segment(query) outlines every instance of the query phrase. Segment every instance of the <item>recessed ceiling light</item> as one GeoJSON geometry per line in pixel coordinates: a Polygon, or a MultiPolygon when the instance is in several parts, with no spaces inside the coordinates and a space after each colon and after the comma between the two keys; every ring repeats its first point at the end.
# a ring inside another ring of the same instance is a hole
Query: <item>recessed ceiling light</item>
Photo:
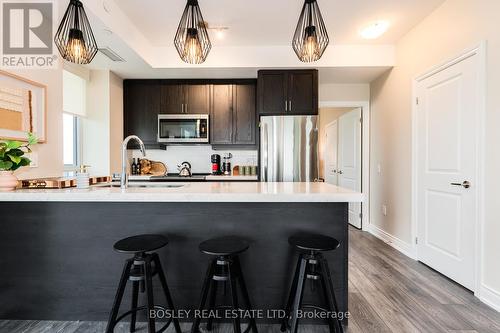
{"type": "Polygon", "coordinates": [[[384,34],[387,30],[389,26],[389,22],[381,20],[373,23],[363,28],[360,32],[360,36],[364,38],[365,39],[375,39],[379,37],[384,34]]]}

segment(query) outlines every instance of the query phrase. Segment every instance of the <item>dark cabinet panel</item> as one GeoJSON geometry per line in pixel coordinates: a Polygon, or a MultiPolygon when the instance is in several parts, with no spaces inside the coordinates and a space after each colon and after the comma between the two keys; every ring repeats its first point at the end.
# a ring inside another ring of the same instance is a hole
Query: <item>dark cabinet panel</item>
{"type": "Polygon", "coordinates": [[[133,135],[137,135],[147,144],[157,144],[157,116],[160,112],[160,100],[161,90],[158,80],[135,80],[127,81],[124,82],[124,136],[133,135]]]}
{"type": "Polygon", "coordinates": [[[277,114],[277,115],[285,113],[287,97],[287,73],[283,71],[259,71],[258,83],[259,97],[259,114],[269,114],[267,115],[277,114]]]}
{"type": "Polygon", "coordinates": [[[288,82],[289,86],[288,91],[288,113],[303,115],[316,115],[318,112],[318,86],[317,71],[290,71],[288,75],[289,77],[288,82]]]}
{"type": "Polygon", "coordinates": [[[162,82],[161,87],[161,113],[166,114],[179,114],[183,112],[184,94],[184,90],[182,85],[162,82]]]}
{"type": "Polygon", "coordinates": [[[222,85],[216,84],[212,86],[212,102],[210,122],[211,126],[211,144],[231,144],[233,136],[233,99],[232,95],[233,85],[222,85]]]}
{"type": "Polygon", "coordinates": [[[210,99],[209,84],[188,84],[184,86],[184,92],[185,96],[184,103],[184,113],[193,114],[208,114],[210,109],[209,108],[210,99]]]}
{"type": "Polygon", "coordinates": [[[264,115],[318,115],[318,79],[317,70],[263,70],[258,72],[258,102],[259,114],[264,115]]]}
{"type": "Polygon", "coordinates": [[[235,144],[256,144],[256,88],[254,84],[239,84],[234,86],[233,91],[233,100],[234,106],[233,117],[234,131],[233,136],[235,144]]]}
{"type": "MultiPolygon", "coordinates": [[[[136,134],[151,148],[162,148],[157,142],[157,114],[180,114],[185,113],[210,115],[210,144],[222,146],[235,145],[245,147],[254,146],[256,142],[257,119],[256,114],[256,81],[248,79],[227,79],[219,80],[124,80],[124,136],[136,134]]],[[[131,143],[130,147],[135,144],[131,143]]]]}

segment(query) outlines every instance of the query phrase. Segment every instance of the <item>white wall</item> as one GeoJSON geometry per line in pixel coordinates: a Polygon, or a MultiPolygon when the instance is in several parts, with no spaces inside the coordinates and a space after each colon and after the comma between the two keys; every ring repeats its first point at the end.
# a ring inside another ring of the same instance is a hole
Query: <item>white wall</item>
{"type": "Polygon", "coordinates": [[[375,226],[405,242],[410,244],[411,226],[410,222],[411,208],[411,122],[412,78],[478,44],[483,40],[487,40],[487,55],[486,142],[485,152],[486,160],[486,180],[485,225],[483,250],[485,254],[483,278],[484,296],[497,301],[500,310],[500,266],[498,260],[500,249],[500,211],[498,207],[500,195],[500,155],[498,151],[500,115],[500,41],[499,26],[500,0],[448,0],[397,43],[396,51],[396,66],[371,84],[371,160],[371,208],[371,221],[375,226]],[[382,203],[388,204],[388,216],[382,216],[380,207],[382,203]],[[378,163],[382,166],[380,175],[376,172],[378,163]]]}
{"type": "Polygon", "coordinates": [[[109,71],[105,70],[91,70],[87,85],[87,104],[86,117],[82,119],[82,164],[89,165],[91,174],[96,175],[110,175],[110,144],[110,107],[109,98],[110,94],[109,85],[109,71]]]}
{"type": "Polygon", "coordinates": [[[120,170],[121,160],[120,150],[123,137],[123,80],[115,74],[107,70],[91,70],[89,73],[89,80],[87,84],[87,104],[86,117],[82,119],[82,163],[91,166],[89,170],[92,175],[109,175],[120,170]]]}
{"type": "MultiPolygon", "coordinates": [[[[180,165],[182,162],[187,161],[191,164],[193,173],[211,173],[211,160],[210,158],[212,154],[217,154],[221,155],[221,163],[223,162],[222,157],[228,152],[232,153],[233,157],[231,161],[232,167],[237,165],[241,166],[248,165],[257,165],[257,151],[253,150],[212,150],[211,145],[200,145],[196,146],[167,146],[167,150],[147,150],[147,158],[151,160],[163,162],[167,165],[168,171],[170,173],[177,173],[177,165],[180,165]]],[[[134,150],[132,154],[134,158],[142,158],[141,154],[138,150],[134,150]]]]}
{"type": "Polygon", "coordinates": [[[110,139],[109,143],[110,147],[110,172],[115,173],[120,172],[121,166],[121,158],[120,149],[123,138],[123,79],[112,72],[110,72],[109,88],[110,116],[110,139]]]}
{"type": "Polygon", "coordinates": [[[33,149],[34,153],[33,159],[37,161],[38,167],[26,167],[16,171],[16,176],[22,179],[41,177],[62,176],[63,172],[62,124],[62,111],[63,107],[62,88],[62,63],[58,69],[44,70],[9,70],[9,72],[30,80],[46,85],[48,98],[47,105],[47,139],[46,143],[36,145],[33,149]]]}
{"type": "Polygon", "coordinates": [[[319,89],[319,100],[321,104],[321,102],[336,101],[370,101],[370,84],[335,84],[320,84],[319,89]]]}

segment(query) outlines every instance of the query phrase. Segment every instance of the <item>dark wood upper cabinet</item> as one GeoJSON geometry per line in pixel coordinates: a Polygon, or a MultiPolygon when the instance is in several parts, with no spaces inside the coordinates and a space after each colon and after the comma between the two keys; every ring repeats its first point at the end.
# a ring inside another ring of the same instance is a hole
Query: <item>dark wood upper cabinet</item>
{"type": "Polygon", "coordinates": [[[210,141],[212,145],[230,145],[247,146],[256,144],[256,88],[255,81],[241,82],[235,84],[212,84],[212,96],[211,117],[210,121],[211,125],[211,139],[210,141]]]}
{"type": "MultiPolygon", "coordinates": [[[[256,145],[257,118],[256,113],[256,80],[246,79],[199,80],[151,80],[124,80],[124,136],[133,134],[138,135],[149,148],[159,148],[163,147],[157,141],[158,114],[209,114],[210,138],[210,144],[217,146],[235,146],[248,147],[256,145]]],[[[131,143],[129,147],[137,148],[136,143],[131,143]]]]}
{"type": "Polygon", "coordinates": [[[228,84],[214,84],[212,87],[212,101],[210,119],[211,141],[210,139],[211,144],[222,145],[232,143],[233,131],[233,95],[232,97],[233,86],[228,84]]]}
{"type": "Polygon", "coordinates": [[[165,114],[178,114],[183,113],[184,107],[184,90],[183,85],[178,85],[180,84],[161,82],[161,108],[160,113],[165,114]]]}
{"type": "Polygon", "coordinates": [[[262,70],[258,72],[258,107],[260,115],[318,115],[318,74],[317,70],[262,70]]]}
{"type": "Polygon", "coordinates": [[[243,145],[252,145],[256,143],[256,125],[257,121],[256,112],[256,88],[255,84],[238,84],[233,86],[233,104],[234,102],[233,111],[233,140],[234,144],[243,145]]]}
{"type": "Polygon", "coordinates": [[[258,88],[259,110],[259,114],[276,115],[284,114],[287,101],[287,73],[283,71],[259,71],[258,78],[258,88]]]}
{"type": "Polygon", "coordinates": [[[144,143],[149,145],[157,143],[157,116],[160,112],[160,104],[161,88],[158,80],[124,80],[124,137],[131,135],[136,135],[140,137],[144,143]]]}
{"type": "Polygon", "coordinates": [[[184,86],[185,102],[184,113],[193,114],[208,114],[210,109],[210,93],[208,84],[188,84],[184,86]]]}

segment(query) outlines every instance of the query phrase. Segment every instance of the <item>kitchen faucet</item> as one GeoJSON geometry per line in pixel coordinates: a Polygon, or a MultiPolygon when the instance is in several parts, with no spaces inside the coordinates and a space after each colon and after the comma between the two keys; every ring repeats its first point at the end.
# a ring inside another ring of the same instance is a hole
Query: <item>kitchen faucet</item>
{"type": "Polygon", "coordinates": [[[128,186],[128,179],[127,166],[128,162],[127,153],[127,148],[128,142],[132,140],[136,140],[139,144],[142,155],[144,158],[146,155],[146,150],[143,142],[138,136],[134,135],[130,135],[123,140],[122,147],[122,170],[120,180],[120,187],[125,190],[128,186]]]}

